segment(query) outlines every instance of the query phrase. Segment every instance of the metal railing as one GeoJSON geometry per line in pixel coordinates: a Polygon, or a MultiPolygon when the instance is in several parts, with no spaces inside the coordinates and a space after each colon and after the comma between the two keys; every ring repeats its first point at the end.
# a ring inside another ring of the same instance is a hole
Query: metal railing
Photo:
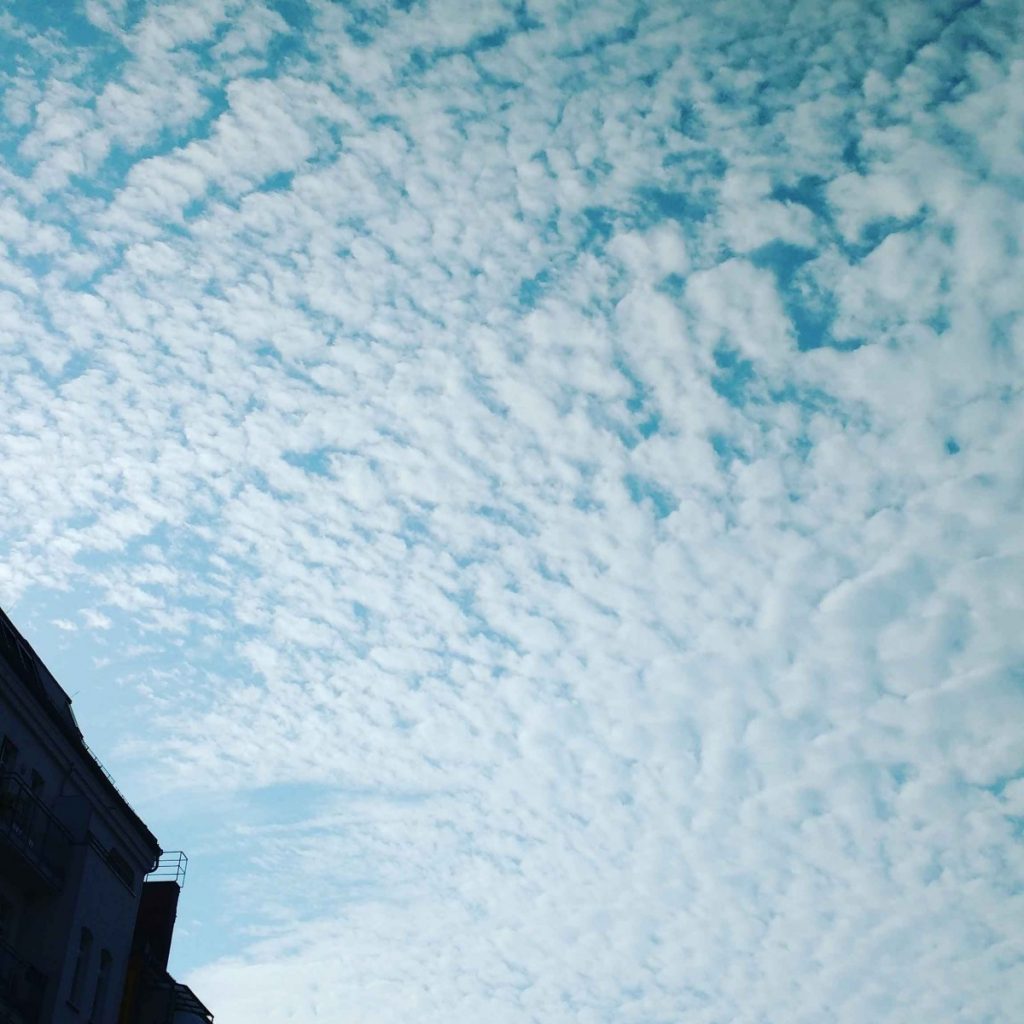
{"type": "Polygon", "coordinates": [[[2,773],[0,777],[0,836],[3,836],[48,877],[59,882],[63,877],[70,853],[72,836],[46,805],[35,796],[21,777],[12,773],[2,773]]]}
{"type": "Polygon", "coordinates": [[[0,940],[0,1016],[7,1010],[7,1016],[14,1015],[14,1019],[22,1021],[26,1024],[35,1024],[39,1021],[46,987],[46,976],[18,956],[11,947],[0,940]]]}
{"type": "Polygon", "coordinates": [[[89,745],[85,742],[84,737],[80,737],[80,741],[83,748],[89,757],[93,760],[100,771],[117,795],[134,814],[137,814],[132,806],[118,786],[113,776],[89,745]]]}
{"type": "Polygon", "coordinates": [[[174,992],[172,1006],[172,1021],[176,1022],[182,1019],[192,1022],[199,1020],[213,1024],[214,1017],[210,1010],[203,1004],[189,987],[181,983],[174,982],[174,992]]]}
{"type": "Polygon", "coordinates": [[[175,881],[181,889],[184,885],[188,863],[188,859],[184,851],[164,851],[154,869],[146,875],[145,881],[175,881]]]}

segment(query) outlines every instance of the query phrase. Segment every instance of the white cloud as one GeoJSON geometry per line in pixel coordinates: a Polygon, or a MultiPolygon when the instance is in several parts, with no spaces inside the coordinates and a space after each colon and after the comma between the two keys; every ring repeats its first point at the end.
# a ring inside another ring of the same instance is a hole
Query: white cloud
{"type": "Polygon", "coordinates": [[[186,893],[192,946],[175,953],[220,1020],[622,1021],[799,1021],[1010,1020],[1021,994],[1010,957],[1020,902],[1019,806],[1020,520],[1020,197],[1012,184],[1019,48],[993,8],[938,12],[923,5],[756,11],[727,2],[691,15],[667,8],[424,4],[367,13],[315,2],[306,27],[260,4],[104,4],[87,11],[127,56],[101,70],[51,32],[56,61],[16,80],[7,108],[21,154],[1,210],[8,289],[0,289],[6,429],[0,437],[0,500],[6,540],[0,588],[13,614],[52,623],[103,667],[75,700],[86,718],[116,697],[125,732],[103,734],[142,810],[211,873],[186,893]],[[962,57],[972,31],[992,52],[962,57]]]}

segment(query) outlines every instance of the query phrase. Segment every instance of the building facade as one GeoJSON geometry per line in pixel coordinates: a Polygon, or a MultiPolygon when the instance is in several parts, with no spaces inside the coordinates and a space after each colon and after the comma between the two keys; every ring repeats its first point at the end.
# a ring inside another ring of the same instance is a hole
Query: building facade
{"type": "Polygon", "coordinates": [[[143,951],[138,934],[141,907],[152,902],[146,877],[158,867],[162,851],[158,841],[124,798],[86,744],[72,712],[70,698],[5,614],[0,610],[0,1024],[183,1024],[187,1020],[213,1020],[203,1006],[200,1016],[176,1017],[173,1005],[145,1013],[143,951]],[[135,986],[126,992],[128,978],[135,986]]]}

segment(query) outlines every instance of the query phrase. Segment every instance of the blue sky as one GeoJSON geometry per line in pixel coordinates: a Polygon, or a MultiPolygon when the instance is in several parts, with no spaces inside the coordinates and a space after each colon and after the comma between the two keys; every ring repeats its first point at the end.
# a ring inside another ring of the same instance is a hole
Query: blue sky
{"type": "Polygon", "coordinates": [[[0,3],[0,340],[4,426],[0,434],[0,599],[72,694],[85,732],[163,843],[192,856],[174,963],[225,1024],[319,1019],[340,1024],[905,1023],[1011,1024],[1024,1014],[1024,686],[1022,506],[1024,312],[1024,12],[1019,2],[751,3],[179,2],[6,3],[0,3]]]}

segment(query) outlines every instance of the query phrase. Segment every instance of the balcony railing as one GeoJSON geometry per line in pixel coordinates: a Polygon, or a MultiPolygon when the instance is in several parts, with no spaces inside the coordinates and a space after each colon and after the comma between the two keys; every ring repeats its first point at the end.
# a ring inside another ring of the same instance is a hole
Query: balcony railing
{"type": "Polygon", "coordinates": [[[70,852],[72,836],[45,804],[37,798],[19,776],[10,773],[0,774],[0,838],[4,838],[50,881],[58,883],[62,880],[70,852]]]}
{"type": "Polygon", "coordinates": [[[11,1019],[28,1024],[38,1024],[46,987],[46,976],[19,957],[10,946],[0,940],[0,1018],[11,1019]]]}
{"type": "Polygon", "coordinates": [[[204,1004],[199,1000],[188,986],[174,981],[174,989],[172,1019],[173,1024],[198,1024],[201,1020],[205,1024],[213,1024],[214,1016],[204,1004]]]}

